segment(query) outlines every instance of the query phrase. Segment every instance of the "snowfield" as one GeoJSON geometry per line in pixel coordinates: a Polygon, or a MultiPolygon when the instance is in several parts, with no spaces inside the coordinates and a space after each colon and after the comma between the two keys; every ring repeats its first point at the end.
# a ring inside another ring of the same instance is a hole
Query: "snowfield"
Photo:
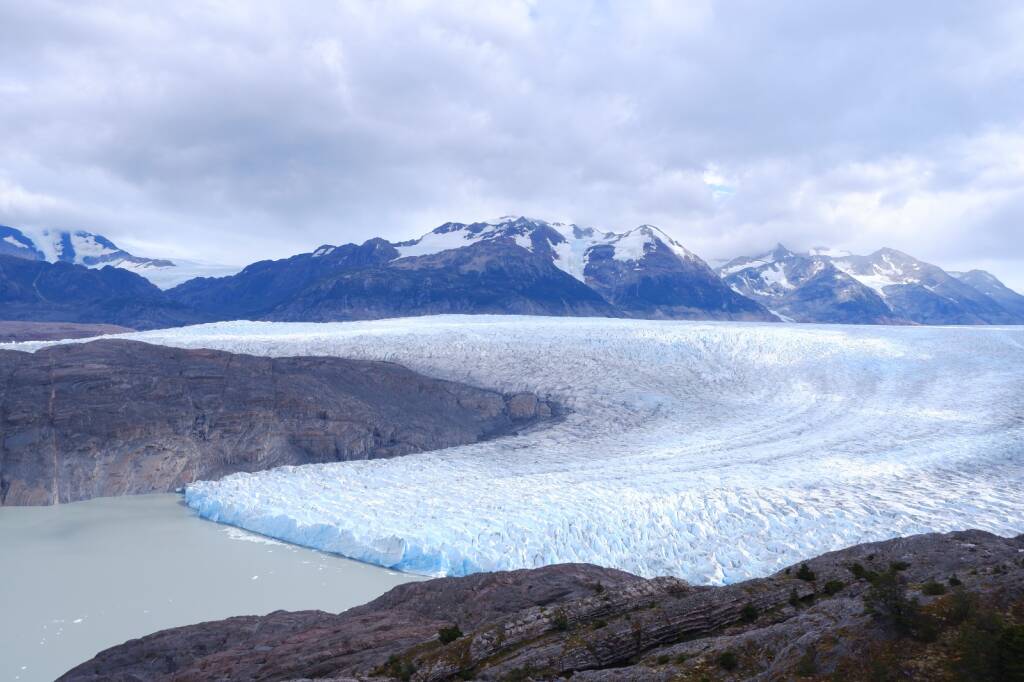
{"type": "Polygon", "coordinates": [[[763,575],[795,561],[848,545],[906,534],[976,527],[1007,535],[1024,532],[1024,328],[869,327],[494,316],[444,316],[368,322],[323,324],[234,322],[133,334],[136,339],[175,346],[213,348],[263,355],[331,355],[396,361],[427,374],[505,390],[532,390],[555,399],[571,410],[565,418],[514,437],[387,460],[290,467],[189,485],[185,499],[204,517],[288,541],[419,574],[447,575],[585,561],[647,575],[672,574],[696,583],[723,583],[763,575]]]}

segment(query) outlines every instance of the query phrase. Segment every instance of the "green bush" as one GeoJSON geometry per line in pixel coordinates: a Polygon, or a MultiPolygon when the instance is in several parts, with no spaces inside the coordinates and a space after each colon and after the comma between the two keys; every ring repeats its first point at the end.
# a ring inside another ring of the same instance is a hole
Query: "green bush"
{"type": "Polygon", "coordinates": [[[869,613],[893,629],[899,636],[910,636],[922,642],[933,642],[938,636],[938,623],[935,618],[921,611],[918,602],[907,598],[904,584],[901,578],[894,569],[878,576],[865,596],[865,604],[869,613]]]}
{"type": "Polygon", "coordinates": [[[758,608],[751,603],[747,603],[741,610],[741,617],[744,622],[753,622],[758,617],[758,608]]]}
{"type": "Polygon", "coordinates": [[[861,564],[856,562],[849,566],[849,569],[857,580],[864,580],[871,582],[878,576],[877,572],[867,569],[861,564]]]}
{"type": "Polygon", "coordinates": [[[937,596],[945,594],[948,591],[944,585],[933,580],[930,580],[923,585],[921,590],[922,594],[929,596],[937,596]]]}
{"type": "Polygon", "coordinates": [[[684,653],[679,653],[675,658],[675,664],[683,664],[688,660],[688,656],[684,653]]]}
{"type": "Polygon", "coordinates": [[[948,584],[952,587],[958,587],[962,585],[962,581],[954,574],[948,578],[948,584]]]}
{"type": "Polygon", "coordinates": [[[727,651],[721,654],[718,658],[718,665],[725,670],[732,671],[738,667],[738,659],[735,653],[727,651]]]}
{"type": "Polygon", "coordinates": [[[903,561],[895,561],[890,563],[890,569],[895,572],[905,571],[910,567],[910,563],[903,561]]]}
{"type": "Polygon", "coordinates": [[[442,644],[446,645],[454,641],[463,636],[462,632],[456,624],[451,626],[442,628],[438,631],[438,638],[442,644]]]}
{"type": "Polygon", "coordinates": [[[551,621],[554,628],[558,631],[567,631],[569,628],[569,623],[567,615],[564,610],[559,609],[554,615],[551,621]]]}
{"type": "Polygon", "coordinates": [[[790,593],[788,601],[790,605],[794,607],[798,607],[800,603],[800,599],[797,591],[794,587],[790,593]]]}
{"type": "Polygon", "coordinates": [[[656,661],[658,665],[665,665],[669,663],[671,659],[670,655],[664,654],[657,656],[656,661]]]}
{"type": "Polygon", "coordinates": [[[385,665],[383,672],[387,675],[398,679],[404,682],[408,682],[415,673],[416,669],[415,665],[410,661],[406,660],[404,661],[396,655],[391,655],[385,665]]]}
{"type": "Polygon", "coordinates": [[[796,578],[806,581],[814,581],[816,577],[815,573],[810,569],[806,563],[801,565],[796,574],[796,578]]]}
{"type": "Polygon", "coordinates": [[[839,592],[845,587],[845,583],[839,580],[830,580],[824,584],[824,591],[827,595],[832,596],[839,592]]]}

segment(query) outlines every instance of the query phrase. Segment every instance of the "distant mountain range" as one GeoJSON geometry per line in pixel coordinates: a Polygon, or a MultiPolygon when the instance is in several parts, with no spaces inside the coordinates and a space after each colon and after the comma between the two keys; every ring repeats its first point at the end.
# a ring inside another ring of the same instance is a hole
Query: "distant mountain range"
{"type": "Polygon", "coordinates": [[[85,232],[28,235],[25,231],[0,227],[0,319],[109,323],[146,328],[231,319],[307,321],[349,320],[446,313],[488,313],[628,317],[655,319],[699,319],[887,324],[1024,324],[1024,298],[985,272],[950,273],[889,248],[862,257],[821,248],[798,254],[780,245],[764,255],[732,259],[716,270],[656,227],[646,224],[623,233],[598,232],[592,228],[509,215],[490,222],[442,224],[419,239],[394,243],[376,237],[361,244],[324,245],[311,252],[279,260],[257,262],[228,277],[194,277],[163,291],[153,284],[156,279],[166,284],[187,272],[173,261],[135,257],[101,236],[85,232]]]}
{"type": "Polygon", "coordinates": [[[737,258],[720,267],[718,272],[733,289],[761,303],[784,319],[803,322],[954,324],[1024,324],[1024,297],[1009,289],[991,274],[976,270],[955,276],[934,265],[920,261],[900,251],[884,248],[866,256],[830,252],[825,249],[815,249],[807,253],[794,253],[781,245],[761,256],[737,258]]]}
{"type": "Polygon", "coordinates": [[[91,268],[101,268],[108,265],[130,271],[143,276],[163,290],[199,276],[223,276],[235,273],[241,268],[209,264],[189,260],[140,257],[132,254],[119,247],[106,237],[85,231],[16,228],[0,225],[0,255],[8,255],[25,259],[56,263],[60,262],[80,265],[91,268]]]}

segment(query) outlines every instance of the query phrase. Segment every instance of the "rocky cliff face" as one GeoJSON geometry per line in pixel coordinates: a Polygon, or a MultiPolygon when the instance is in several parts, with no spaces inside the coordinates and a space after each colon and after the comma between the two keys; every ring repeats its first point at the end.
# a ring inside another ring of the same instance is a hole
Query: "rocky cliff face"
{"type": "Polygon", "coordinates": [[[264,358],[215,351],[176,349],[123,340],[103,340],[51,347],[33,354],[0,350],[0,504],[17,505],[69,502],[100,496],[169,491],[198,479],[215,479],[234,472],[260,470],[282,465],[387,457],[473,442],[524,427],[551,415],[552,406],[530,394],[510,395],[428,378],[394,364],[318,357],[264,358]]]}
{"type": "Polygon", "coordinates": [[[978,531],[926,535],[862,545],[822,556],[769,577],[722,587],[694,587],[673,578],[644,579],[596,566],[566,564],[531,570],[485,574],[402,585],[372,602],[339,615],[314,611],[234,618],[168,630],[109,649],[66,674],[62,680],[291,680],[295,679],[508,680],[751,680],[831,679],[852,680],[1019,680],[1024,678],[1024,535],[1011,540],[978,531]]]}

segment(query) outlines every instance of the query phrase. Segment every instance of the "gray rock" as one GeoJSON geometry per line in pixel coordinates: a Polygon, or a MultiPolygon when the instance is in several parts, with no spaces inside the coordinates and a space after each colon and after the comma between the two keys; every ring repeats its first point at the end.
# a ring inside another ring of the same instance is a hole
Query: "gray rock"
{"type": "Polygon", "coordinates": [[[208,350],[175,349],[126,340],[104,340],[56,346],[33,353],[0,350],[0,505],[53,504],[111,495],[171,491],[197,479],[216,479],[234,472],[260,470],[282,465],[389,457],[474,442],[504,434],[552,415],[552,405],[529,394],[503,395],[497,392],[425,377],[395,364],[319,357],[265,358],[208,350]]]}

